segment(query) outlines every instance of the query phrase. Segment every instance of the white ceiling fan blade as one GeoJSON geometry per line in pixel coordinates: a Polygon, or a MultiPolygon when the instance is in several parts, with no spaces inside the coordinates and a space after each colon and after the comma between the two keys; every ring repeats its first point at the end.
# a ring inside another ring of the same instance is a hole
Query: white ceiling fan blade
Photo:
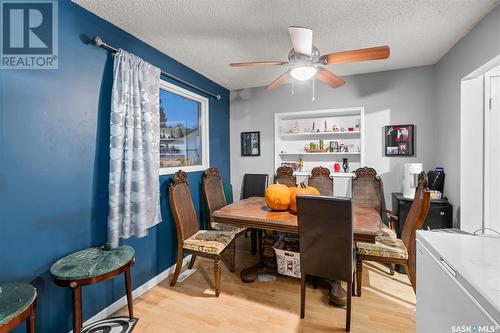
{"type": "Polygon", "coordinates": [[[311,56],[312,50],[312,40],[313,34],[312,30],[307,28],[295,26],[291,26],[287,29],[289,29],[290,36],[293,48],[296,53],[299,53],[307,56],[311,56]]]}

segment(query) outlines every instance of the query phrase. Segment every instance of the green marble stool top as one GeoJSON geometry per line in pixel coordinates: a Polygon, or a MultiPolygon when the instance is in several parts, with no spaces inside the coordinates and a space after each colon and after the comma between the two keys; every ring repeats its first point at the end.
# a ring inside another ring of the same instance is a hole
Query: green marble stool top
{"type": "Polygon", "coordinates": [[[62,280],[79,280],[96,277],[100,276],[118,269],[128,263],[134,258],[135,252],[133,248],[127,245],[123,245],[115,249],[109,250],[105,250],[101,247],[91,248],[80,251],[69,255],[59,260],[51,266],[50,272],[55,279],[62,280]]]}
{"type": "Polygon", "coordinates": [[[34,301],[37,294],[35,288],[28,283],[12,282],[0,282],[0,326],[9,322],[28,308],[34,301]]]}

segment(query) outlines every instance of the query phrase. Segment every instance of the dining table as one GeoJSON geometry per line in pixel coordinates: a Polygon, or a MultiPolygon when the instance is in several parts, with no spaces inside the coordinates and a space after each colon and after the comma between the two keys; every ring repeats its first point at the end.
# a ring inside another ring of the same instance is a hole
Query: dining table
{"type": "MultiPolygon", "coordinates": [[[[299,232],[297,216],[287,211],[273,211],[266,205],[265,198],[261,197],[250,197],[228,205],[212,213],[212,218],[213,222],[226,224],[241,227],[260,229],[264,230],[263,247],[261,257],[258,263],[250,267],[243,269],[240,274],[241,280],[248,283],[255,281],[260,273],[265,273],[276,274],[276,264],[273,246],[278,239],[277,232],[293,233],[298,234],[299,232]]],[[[353,202],[352,207],[353,237],[355,242],[361,241],[362,242],[375,243],[375,238],[382,233],[381,225],[382,221],[378,212],[373,208],[361,206],[353,202]]],[[[345,290],[340,287],[340,283],[336,281],[331,281],[330,294],[330,303],[337,305],[343,305],[346,298],[345,290]]]]}

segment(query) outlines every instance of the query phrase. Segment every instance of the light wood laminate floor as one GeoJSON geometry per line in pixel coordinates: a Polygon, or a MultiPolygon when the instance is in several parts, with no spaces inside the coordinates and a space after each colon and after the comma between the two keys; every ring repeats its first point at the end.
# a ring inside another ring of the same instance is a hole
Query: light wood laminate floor
{"type": "MultiPolygon", "coordinates": [[[[236,273],[230,273],[224,264],[222,273],[221,294],[217,299],[213,291],[213,261],[198,257],[195,266],[198,271],[173,288],[169,286],[170,277],[134,301],[134,311],[139,321],[133,333],[184,332],[188,333],[233,332],[270,332],[274,333],[287,332],[345,332],[345,310],[327,305],[327,291],[319,288],[315,290],[309,285],[306,292],[306,307],[305,320],[299,318],[300,296],[300,280],[279,275],[274,282],[256,282],[248,284],[241,282],[239,275],[240,270],[256,262],[258,256],[250,256],[249,239],[240,236],[237,245],[236,273]]],[[[397,273],[393,276],[388,276],[386,267],[369,262],[364,265],[362,297],[353,297],[351,332],[415,332],[415,296],[406,276],[397,273]]],[[[114,315],[127,315],[126,306],[114,315]]]]}

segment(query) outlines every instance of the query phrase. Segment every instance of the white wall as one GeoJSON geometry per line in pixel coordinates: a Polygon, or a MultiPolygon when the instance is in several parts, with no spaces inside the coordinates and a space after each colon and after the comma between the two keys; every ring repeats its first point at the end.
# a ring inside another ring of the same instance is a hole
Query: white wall
{"type": "MultiPolygon", "coordinates": [[[[498,37],[500,30],[500,7],[497,7],[481,21],[440,60],[435,66],[436,110],[435,116],[437,137],[434,158],[436,164],[444,167],[446,172],[445,191],[455,207],[455,223],[459,225],[457,210],[460,210],[460,105],[461,79],[500,54],[500,41],[498,37]]],[[[477,178],[476,174],[472,174],[467,177],[477,178]]]]}
{"type": "Polygon", "coordinates": [[[319,82],[316,83],[316,101],[311,100],[311,83],[295,84],[295,96],[290,94],[290,85],[285,85],[272,92],[268,92],[263,88],[246,89],[231,92],[230,110],[231,166],[231,178],[236,198],[240,198],[241,184],[244,173],[268,173],[271,180],[274,173],[274,113],[360,106],[365,107],[365,159],[367,165],[376,168],[383,180],[387,207],[391,206],[391,192],[400,192],[402,183],[401,168],[402,164],[410,162],[423,162],[426,170],[435,168],[434,157],[437,135],[436,131],[434,105],[433,66],[424,66],[415,68],[350,76],[343,78],[347,81],[344,86],[335,90],[319,82]],[[414,157],[385,157],[383,151],[383,127],[387,124],[416,124],[416,153],[414,157]],[[246,131],[261,131],[261,157],[242,157],[240,150],[240,133],[246,131]]]}

